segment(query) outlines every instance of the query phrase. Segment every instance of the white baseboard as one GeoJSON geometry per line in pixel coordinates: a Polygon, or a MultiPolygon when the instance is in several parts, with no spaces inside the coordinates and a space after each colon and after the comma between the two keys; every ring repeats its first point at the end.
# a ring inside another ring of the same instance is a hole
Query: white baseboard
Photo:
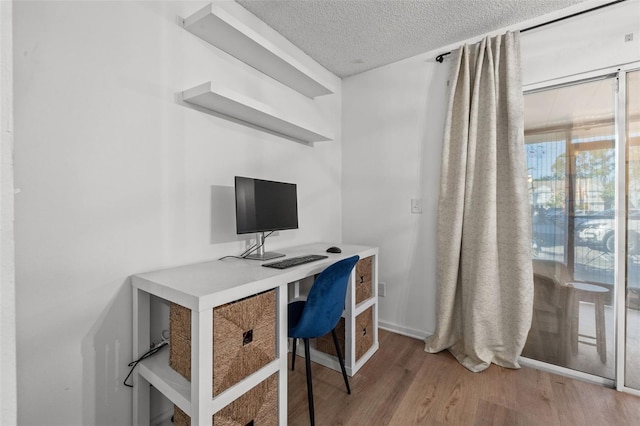
{"type": "Polygon", "coordinates": [[[419,330],[401,326],[397,324],[392,323],[383,321],[378,321],[378,327],[381,329],[409,337],[417,339],[422,340],[434,333],[426,332],[422,330],[419,330]]]}

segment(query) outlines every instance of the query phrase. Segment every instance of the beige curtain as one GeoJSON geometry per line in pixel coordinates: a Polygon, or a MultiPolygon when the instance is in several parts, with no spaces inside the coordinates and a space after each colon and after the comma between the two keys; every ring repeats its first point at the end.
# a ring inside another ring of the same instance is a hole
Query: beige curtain
{"type": "Polygon", "coordinates": [[[447,349],[468,369],[475,372],[485,370],[491,363],[510,368],[519,368],[518,358],[524,346],[531,323],[533,296],[530,210],[528,196],[523,127],[523,99],[520,70],[519,33],[508,33],[502,36],[484,39],[480,44],[459,48],[450,81],[451,89],[444,141],[438,219],[438,291],[437,327],[434,335],[426,339],[425,351],[436,352],[447,349]]]}

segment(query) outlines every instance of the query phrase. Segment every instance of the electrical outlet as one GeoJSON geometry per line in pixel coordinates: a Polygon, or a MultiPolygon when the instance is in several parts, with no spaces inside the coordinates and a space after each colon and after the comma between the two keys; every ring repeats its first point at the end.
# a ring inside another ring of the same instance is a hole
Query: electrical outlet
{"type": "Polygon", "coordinates": [[[625,34],[625,42],[629,42],[633,41],[634,35],[634,33],[628,33],[630,34],[625,34]]]}
{"type": "Polygon", "coordinates": [[[379,282],[378,285],[378,296],[381,297],[385,297],[386,295],[386,283],[382,282],[379,282]]]}

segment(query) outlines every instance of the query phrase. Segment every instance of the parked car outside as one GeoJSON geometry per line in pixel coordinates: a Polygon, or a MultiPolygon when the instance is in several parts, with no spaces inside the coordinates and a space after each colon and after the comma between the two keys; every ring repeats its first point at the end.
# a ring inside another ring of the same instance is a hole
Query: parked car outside
{"type": "MultiPolygon", "coordinates": [[[[615,251],[615,210],[611,209],[588,216],[576,229],[577,244],[583,245],[611,253],[615,251]]],[[[627,254],[638,254],[640,251],[640,211],[636,210],[631,210],[628,215],[627,228],[627,254]]]]}
{"type": "MultiPolygon", "coordinates": [[[[535,247],[544,247],[565,246],[565,231],[568,225],[565,210],[560,208],[548,208],[538,207],[533,209],[532,224],[532,233],[535,247]]],[[[574,228],[574,233],[577,233],[583,222],[589,218],[584,212],[580,211],[572,216],[574,228]]],[[[580,241],[576,241],[576,244],[580,245],[580,241]]]]}

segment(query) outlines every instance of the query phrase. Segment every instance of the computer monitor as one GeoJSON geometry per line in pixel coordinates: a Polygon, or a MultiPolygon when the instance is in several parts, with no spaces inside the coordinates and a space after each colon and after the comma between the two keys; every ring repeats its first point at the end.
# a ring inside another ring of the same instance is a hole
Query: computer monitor
{"type": "Polygon", "coordinates": [[[296,184],[272,181],[236,176],[235,181],[236,229],[238,234],[257,233],[257,249],[255,254],[248,254],[246,258],[265,260],[283,256],[283,254],[264,251],[265,232],[294,229],[298,229],[297,198],[297,188],[296,184]]]}

